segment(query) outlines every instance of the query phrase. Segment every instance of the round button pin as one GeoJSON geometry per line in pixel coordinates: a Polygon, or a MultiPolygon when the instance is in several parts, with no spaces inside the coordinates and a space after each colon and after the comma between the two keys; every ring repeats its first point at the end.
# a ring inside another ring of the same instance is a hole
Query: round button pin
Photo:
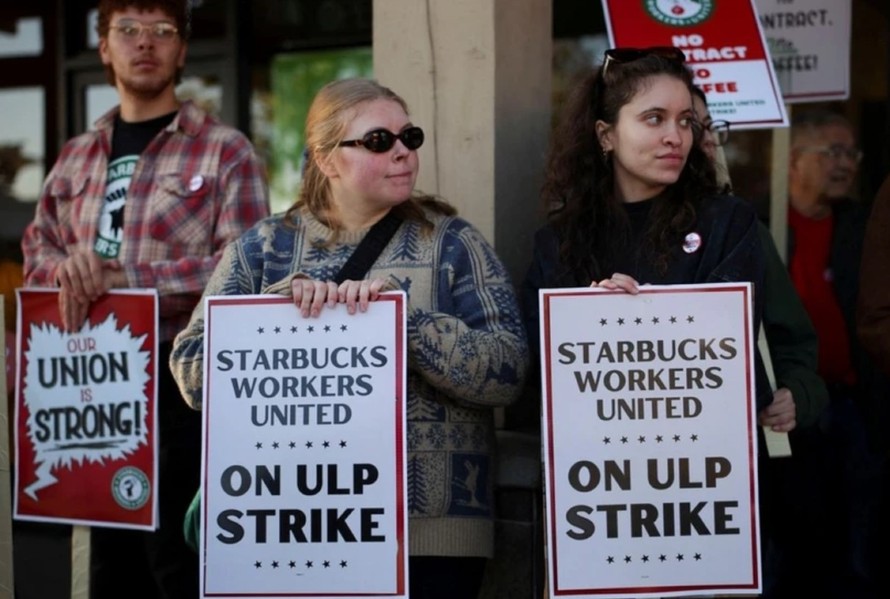
{"type": "Polygon", "coordinates": [[[201,175],[196,175],[191,178],[189,182],[189,187],[190,191],[198,191],[203,186],[204,180],[201,175]]]}
{"type": "Polygon", "coordinates": [[[696,232],[692,232],[687,234],[684,240],[683,247],[684,252],[689,253],[693,253],[697,251],[701,246],[702,242],[701,236],[696,232]]]}

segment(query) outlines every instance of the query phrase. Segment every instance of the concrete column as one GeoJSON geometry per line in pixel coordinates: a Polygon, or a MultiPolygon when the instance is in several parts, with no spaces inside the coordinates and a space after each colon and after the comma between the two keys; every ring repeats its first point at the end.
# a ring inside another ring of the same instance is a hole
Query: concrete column
{"type": "Polygon", "coordinates": [[[552,0],[375,0],[373,6],[373,48],[375,77],[407,100],[414,123],[424,128],[428,140],[420,151],[421,167],[417,187],[424,192],[439,195],[454,206],[492,242],[518,284],[530,260],[532,232],[544,220],[539,195],[543,174],[543,162],[549,137],[551,105],[552,0]]]}

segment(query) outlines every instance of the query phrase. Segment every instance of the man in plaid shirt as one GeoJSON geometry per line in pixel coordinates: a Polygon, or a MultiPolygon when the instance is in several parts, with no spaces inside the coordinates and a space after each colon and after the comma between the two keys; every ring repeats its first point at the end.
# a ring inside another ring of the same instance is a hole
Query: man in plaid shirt
{"type": "Polygon", "coordinates": [[[97,121],[96,128],[67,142],[45,183],[35,216],[22,240],[26,286],[59,286],[62,323],[68,331],[80,331],[92,301],[114,288],[157,288],[159,295],[160,319],[158,368],[160,529],[152,533],[93,527],[91,538],[91,598],[194,598],[198,596],[197,556],[184,544],[182,525],[186,509],[199,484],[201,420],[183,401],[167,367],[172,338],[186,324],[225,246],[269,212],[264,172],[249,141],[239,131],[221,124],[190,102],[179,103],[173,90],[185,63],[188,16],[188,0],[100,0],[98,22],[99,52],[110,82],[118,90],[120,105],[97,121]]]}

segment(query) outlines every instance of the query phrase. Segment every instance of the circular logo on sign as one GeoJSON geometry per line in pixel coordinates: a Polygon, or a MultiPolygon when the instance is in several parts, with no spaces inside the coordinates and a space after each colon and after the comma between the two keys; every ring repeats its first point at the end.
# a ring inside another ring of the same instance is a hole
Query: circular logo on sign
{"type": "Polygon", "coordinates": [[[116,472],[112,481],[111,486],[112,493],[115,500],[120,506],[126,509],[133,510],[139,509],[146,504],[150,494],[150,487],[148,478],[142,471],[137,468],[130,466],[126,466],[116,472]]]}
{"type": "Polygon", "coordinates": [[[647,12],[658,21],[671,26],[686,26],[698,24],[709,18],[713,10],[713,0],[643,0],[644,6],[647,12]]]}

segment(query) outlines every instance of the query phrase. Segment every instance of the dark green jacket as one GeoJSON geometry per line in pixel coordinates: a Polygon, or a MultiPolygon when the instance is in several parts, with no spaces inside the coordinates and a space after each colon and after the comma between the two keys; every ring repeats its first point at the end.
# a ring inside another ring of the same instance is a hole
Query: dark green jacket
{"type": "Polygon", "coordinates": [[[817,373],[818,347],[817,334],[792,282],[769,231],[763,224],[759,222],[758,231],[763,249],[765,276],[762,322],[770,353],[777,386],[789,388],[796,404],[796,416],[798,428],[813,425],[828,403],[828,391],[824,382],[817,373]]]}

